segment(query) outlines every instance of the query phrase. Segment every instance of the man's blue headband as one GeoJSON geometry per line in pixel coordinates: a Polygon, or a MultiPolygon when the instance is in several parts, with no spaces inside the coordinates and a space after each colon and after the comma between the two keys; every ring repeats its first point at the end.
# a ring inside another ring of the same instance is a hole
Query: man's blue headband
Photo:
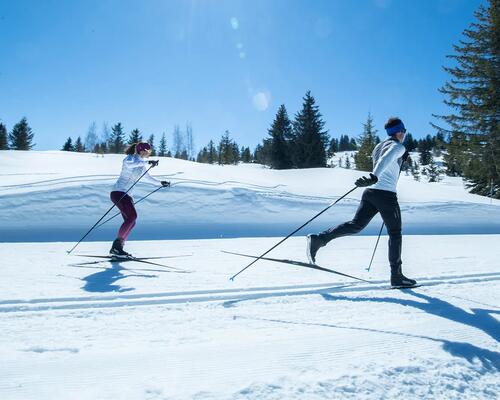
{"type": "Polygon", "coordinates": [[[404,132],[405,134],[406,130],[404,125],[401,121],[400,123],[390,128],[386,128],[387,135],[392,136],[400,132],[404,132]]]}

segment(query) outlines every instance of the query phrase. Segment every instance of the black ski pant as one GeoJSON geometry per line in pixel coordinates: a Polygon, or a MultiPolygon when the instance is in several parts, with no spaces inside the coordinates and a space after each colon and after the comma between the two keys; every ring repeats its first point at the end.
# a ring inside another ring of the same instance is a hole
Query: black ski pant
{"type": "Polygon", "coordinates": [[[334,239],[344,236],[355,234],[364,229],[376,214],[380,212],[382,218],[386,226],[389,237],[389,262],[392,270],[399,270],[402,264],[401,257],[402,242],[401,225],[401,214],[396,193],[389,191],[374,189],[366,189],[363,194],[360,204],[353,219],[350,221],[329,229],[319,234],[320,240],[325,244],[334,239]]]}

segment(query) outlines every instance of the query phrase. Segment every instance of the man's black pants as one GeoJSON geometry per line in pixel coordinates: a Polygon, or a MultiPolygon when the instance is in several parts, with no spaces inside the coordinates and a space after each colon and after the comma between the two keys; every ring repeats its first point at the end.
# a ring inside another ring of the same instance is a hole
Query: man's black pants
{"type": "Polygon", "coordinates": [[[359,232],[366,227],[375,215],[379,212],[386,226],[389,237],[389,260],[391,269],[398,269],[401,265],[401,249],[402,245],[401,224],[401,214],[396,193],[389,191],[374,189],[366,189],[362,196],[361,202],[352,221],[347,222],[330,229],[319,234],[320,240],[325,244],[334,239],[340,237],[354,234],[359,232]]]}

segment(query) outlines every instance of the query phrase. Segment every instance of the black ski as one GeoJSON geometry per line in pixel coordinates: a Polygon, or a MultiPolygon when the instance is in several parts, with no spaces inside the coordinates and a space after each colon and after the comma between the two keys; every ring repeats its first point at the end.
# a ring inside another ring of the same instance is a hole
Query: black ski
{"type": "Polygon", "coordinates": [[[350,275],[346,274],[314,264],[294,260],[284,259],[280,259],[265,257],[261,257],[245,254],[233,252],[225,251],[221,251],[228,254],[241,256],[251,258],[277,262],[299,266],[323,271],[343,276],[368,283],[372,283],[372,282],[350,275]]]}
{"type": "Polygon", "coordinates": [[[147,261],[149,259],[162,258],[166,258],[179,257],[181,256],[159,257],[140,258],[134,257],[120,258],[112,256],[85,255],[81,255],[79,256],[87,257],[103,259],[103,261],[97,261],[86,263],[79,263],[79,265],[87,265],[96,264],[102,262],[128,262],[133,261],[146,264],[167,268],[173,271],[169,272],[186,273],[190,273],[190,271],[174,267],[161,264],[155,262],[147,261]]]}
{"type": "Polygon", "coordinates": [[[191,254],[180,255],[168,256],[144,257],[136,257],[132,256],[126,257],[121,258],[121,257],[106,255],[91,255],[79,254],[75,254],[75,256],[78,256],[92,258],[97,258],[108,259],[113,261],[134,260],[144,260],[161,259],[172,258],[189,257],[193,255],[191,254]]]}
{"type": "Polygon", "coordinates": [[[417,288],[422,286],[424,285],[418,284],[411,286],[391,286],[390,289],[400,289],[398,290],[410,289],[417,288]]]}

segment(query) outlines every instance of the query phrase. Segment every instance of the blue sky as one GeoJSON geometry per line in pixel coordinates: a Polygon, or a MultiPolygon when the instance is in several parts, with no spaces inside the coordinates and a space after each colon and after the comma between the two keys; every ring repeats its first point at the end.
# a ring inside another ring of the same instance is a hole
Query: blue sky
{"type": "Polygon", "coordinates": [[[138,127],[145,136],[166,134],[170,143],[174,125],[192,124],[195,145],[199,148],[228,130],[239,144],[253,147],[264,138],[280,104],[285,104],[291,119],[300,108],[305,92],[310,89],[320,108],[331,136],[358,136],[370,111],[380,135],[384,135],[383,124],[389,116],[399,115],[415,138],[435,133],[430,126],[431,114],[448,112],[437,89],[449,78],[442,69],[463,31],[473,20],[473,13],[482,2],[478,0],[330,0],[161,0],[0,0],[0,118],[9,130],[25,115],[33,129],[37,150],[60,149],[67,137],[84,137],[91,122],[96,121],[99,132],[104,121],[111,125],[121,121],[127,133],[138,127]]]}

